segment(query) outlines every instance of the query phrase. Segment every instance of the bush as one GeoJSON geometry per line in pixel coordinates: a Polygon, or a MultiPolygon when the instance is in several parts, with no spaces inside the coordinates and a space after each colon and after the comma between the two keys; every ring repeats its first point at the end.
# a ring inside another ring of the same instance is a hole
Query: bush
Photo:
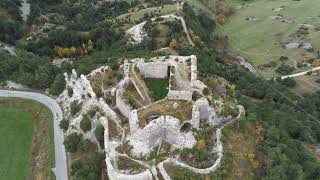
{"type": "Polygon", "coordinates": [[[203,89],[202,93],[207,96],[208,95],[210,95],[210,89],[207,87],[203,89]]]}
{"type": "Polygon", "coordinates": [[[58,74],[55,78],[53,83],[51,85],[50,89],[50,93],[54,95],[58,95],[62,93],[62,92],[65,88],[66,82],[65,84],[65,80],[63,74],[58,74]]]}
{"type": "Polygon", "coordinates": [[[80,103],[79,105],[77,101],[73,101],[72,103],[71,101],[70,107],[70,111],[72,116],[73,116],[80,111],[81,107],[80,103]]]}
{"type": "Polygon", "coordinates": [[[78,149],[82,151],[83,152],[87,152],[90,147],[92,144],[92,142],[90,140],[86,139],[85,140],[81,140],[78,145],[78,149]]]}
{"type": "Polygon", "coordinates": [[[62,119],[60,122],[59,126],[61,126],[59,127],[65,131],[67,131],[69,126],[69,121],[65,119],[62,119]]]}
{"type": "Polygon", "coordinates": [[[67,89],[69,98],[70,97],[74,96],[73,95],[73,91],[72,87],[68,86],[67,89]]]}
{"type": "Polygon", "coordinates": [[[283,80],[282,79],[281,83],[286,86],[289,87],[293,87],[297,85],[295,84],[297,84],[295,80],[291,78],[287,78],[283,80]]]}
{"type": "Polygon", "coordinates": [[[92,127],[90,119],[89,120],[88,116],[84,116],[81,121],[80,124],[80,128],[85,132],[89,131],[89,129],[90,131],[92,127]]]}
{"type": "Polygon", "coordinates": [[[223,14],[219,14],[216,18],[218,23],[221,25],[223,25],[225,22],[225,16],[223,14]]]}
{"type": "Polygon", "coordinates": [[[80,140],[81,142],[81,138],[77,133],[73,133],[71,134],[65,138],[64,144],[67,151],[68,152],[69,152],[73,153],[77,151],[80,140]]]}
{"type": "Polygon", "coordinates": [[[98,125],[95,130],[95,135],[100,144],[103,145],[104,141],[104,127],[102,125],[98,125]]]}
{"type": "Polygon", "coordinates": [[[192,100],[195,101],[196,101],[202,97],[197,91],[193,91],[192,96],[192,100]]]}
{"type": "Polygon", "coordinates": [[[74,179],[81,180],[99,180],[101,173],[101,166],[104,160],[104,156],[103,154],[95,153],[93,154],[89,154],[88,156],[83,159],[77,160],[72,163],[71,170],[71,175],[74,176],[74,179]]]}
{"type": "Polygon", "coordinates": [[[280,65],[276,70],[276,72],[283,75],[287,75],[291,73],[292,71],[293,73],[294,68],[284,64],[280,65]]]}

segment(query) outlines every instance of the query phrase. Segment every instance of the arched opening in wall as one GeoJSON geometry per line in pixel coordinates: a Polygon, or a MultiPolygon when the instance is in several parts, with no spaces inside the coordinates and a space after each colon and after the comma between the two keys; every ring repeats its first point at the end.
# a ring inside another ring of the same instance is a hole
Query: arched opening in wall
{"type": "Polygon", "coordinates": [[[181,126],[180,131],[181,132],[187,133],[188,132],[192,129],[192,125],[189,123],[187,122],[185,123],[181,126]]]}

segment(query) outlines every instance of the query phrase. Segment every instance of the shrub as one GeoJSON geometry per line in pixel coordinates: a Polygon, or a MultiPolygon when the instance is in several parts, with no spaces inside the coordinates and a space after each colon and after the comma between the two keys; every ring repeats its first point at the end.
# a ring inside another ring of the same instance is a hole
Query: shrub
{"type": "Polygon", "coordinates": [[[76,152],[80,141],[81,141],[81,137],[76,133],[73,133],[71,134],[65,138],[64,144],[67,151],[72,153],[76,152]]]}
{"type": "Polygon", "coordinates": [[[65,131],[69,130],[68,129],[69,123],[69,121],[65,119],[62,119],[60,122],[59,126],[61,126],[59,127],[65,131]]]}
{"type": "Polygon", "coordinates": [[[90,147],[92,144],[92,142],[90,140],[86,139],[85,140],[81,140],[78,145],[78,149],[82,151],[83,152],[87,152],[90,147]]]}
{"type": "Polygon", "coordinates": [[[51,85],[50,89],[50,93],[54,95],[59,95],[65,88],[65,84],[66,86],[65,80],[63,74],[58,74],[55,78],[52,84],[51,85]]]}
{"type": "Polygon", "coordinates": [[[102,125],[98,125],[95,130],[95,135],[100,144],[103,145],[104,141],[104,127],[102,125]]]}
{"type": "Polygon", "coordinates": [[[97,97],[98,98],[102,97],[102,91],[100,87],[98,87],[94,86],[93,89],[93,90],[97,97]]]}
{"type": "Polygon", "coordinates": [[[177,48],[177,43],[176,39],[172,39],[169,45],[171,49],[172,48],[174,50],[178,49],[177,48]]]}
{"type": "Polygon", "coordinates": [[[90,131],[92,127],[90,119],[89,120],[88,116],[84,116],[81,121],[80,124],[80,128],[85,132],[89,131],[89,129],[90,131]]]}
{"type": "Polygon", "coordinates": [[[207,87],[205,87],[202,92],[203,94],[207,96],[208,95],[210,94],[210,89],[207,87]]]}
{"type": "Polygon", "coordinates": [[[71,175],[74,176],[74,179],[87,180],[99,180],[99,178],[101,174],[101,164],[102,164],[104,159],[104,155],[103,154],[95,153],[94,154],[90,154],[86,157],[75,161],[72,163],[71,170],[71,175]]]}
{"type": "Polygon", "coordinates": [[[201,96],[197,91],[193,91],[192,96],[192,100],[195,101],[197,101],[200,97],[201,99],[201,96]]]}
{"type": "Polygon", "coordinates": [[[71,101],[70,107],[70,111],[72,116],[73,116],[80,111],[81,107],[80,103],[79,105],[77,101],[73,101],[72,103],[71,101]]]}
{"type": "Polygon", "coordinates": [[[293,72],[294,68],[284,64],[280,65],[276,70],[277,73],[284,75],[291,74],[289,73],[293,72]]]}
{"type": "Polygon", "coordinates": [[[216,18],[218,23],[221,25],[223,25],[225,22],[225,16],[223,14],[219,14],[216,18]]]}
{"type": "Polygon", "coordinates": [[[283,80],[282,79],[281,83],[286,86],[289,87],[293,87],[297,85],[295,84],[297,84],[295,80],[291,78],[287,78],[283,80]]]}
{"type": "Polygon", "coordinates": [[[73,95],[73,91],[72,87],[68,86],[67,89],[69,98],[70,97],[74,96],[73,95]]]}

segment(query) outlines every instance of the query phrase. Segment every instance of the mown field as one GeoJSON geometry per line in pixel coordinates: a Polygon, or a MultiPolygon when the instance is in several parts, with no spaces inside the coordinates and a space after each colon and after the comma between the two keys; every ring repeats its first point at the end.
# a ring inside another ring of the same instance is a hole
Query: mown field
{"type": "Polygon", "coordinates": [[[33,179],[37,180],[48,179],[54,179],[51,169],[54,165],[54,155],[53,132],[53,120],[52,115],[49,109],[38,103],[30,100],[11,98],[0,98],[0,160],[0,180],[18,180],[33,179]]]}
{"type": "MultiPolygon", "coordinates": [[[[269,0],[255,0],[246,2],[241,0],[226,0],[227,3],[235,7],[236,11],[234,15],[226,19],[226,23],[219,29],[225,34],[228,35],[232,51],[245,57],[257,67],[260,65],[266,64],[272,61],[276,61],[280,66],[279,57],[284,56],[290,57],[289,58],[288,64],[301,61],[313,56],[313,52],[307,52],[306,50],[298,49],[287,50],[282,48],[277,42],[286,43],[294,41],[307,42],[311,43],[316,51],[320,48],[320,32],[312,32],[303,39],[290,39],[289,35],[296,32],[301,24],[307,23],[316,26],[320,26],[320,14],[319,10],[320,6],[320,0],[303,0],[299,1],[285,0],[279,0],[275,1],[269,0]],[[272,16],[277,16],[280,15],[284,18],[276,20],[272,19],[272,16]],[[273,10],[281,7],[282,5],[284,10],[277,11],[273,10]],[[246,20],[246,18],[253,18],[256,20],[246,20]]],[[[271,77],[275,76],[274,68],[266,68],[259,71],[264,77],[271,77]]]]}
{"type": "Polygon", "coordinates": [[[31,113],[28,113],[18,109],[1,107],[0,110],[0,145],[0,156],[1,160],[0,167],[0,179],[13,179],[22,180],[26,179],[28,172],[28,163],[31,157],[32,131],[33,131],[32,122],[32,117],[31,113]]]}

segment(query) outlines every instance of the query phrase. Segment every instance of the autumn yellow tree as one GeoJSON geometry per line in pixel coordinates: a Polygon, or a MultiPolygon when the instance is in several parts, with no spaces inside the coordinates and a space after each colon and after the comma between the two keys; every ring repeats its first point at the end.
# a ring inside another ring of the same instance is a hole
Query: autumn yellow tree
{"type": "Polygon", "coordinates": [[[217,18],[217,22],[221,25],[223,25],[225,22],[225,16],[223,14],[219,14],[218,16],[217,14],[216,20],[217,18]]]}
{"type": "Polygon", "coordinates": [[[169,45],[170,47],[171,48],[175,50],[176,50],[177,46],[177,42],[176,39],[172,39],[169,45]]]}
{"type": "Polygon", "coordinates": [[[54,49],[55,53],[59,58],[63,58],[63,54],[62,49],[61,47],[55,47],[54,49]]]}

